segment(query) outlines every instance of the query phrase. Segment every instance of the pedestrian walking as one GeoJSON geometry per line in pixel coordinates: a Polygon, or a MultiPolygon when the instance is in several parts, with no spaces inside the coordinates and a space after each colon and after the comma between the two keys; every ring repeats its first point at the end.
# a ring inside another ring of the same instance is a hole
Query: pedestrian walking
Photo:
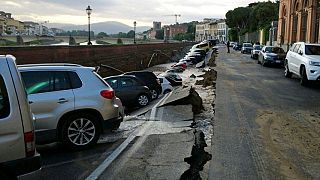
{"type": "Polygon", "coordinates": [[[228,40],[226,45],[227,47],[227,53],[230,53],[230,47],[229,49],[230,43],[228,40]]]}

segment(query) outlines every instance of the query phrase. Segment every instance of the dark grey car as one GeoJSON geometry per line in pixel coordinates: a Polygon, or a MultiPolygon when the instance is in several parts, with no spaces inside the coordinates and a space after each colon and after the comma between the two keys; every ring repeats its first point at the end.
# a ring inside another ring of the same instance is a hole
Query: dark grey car
{"type": "Polygon", "coordinates": [[[105,81],[112,87],[115,92],[116,96],[122,101],[123,105],[128,107],[139,106],[146,106],[149,102],[151,98],[151,94],[150,90],[141,80],[136,77],[132,75],[120,75],[118,76],[112,76],[104,78],[105,81]]]}
{"type": "Polygon", "coordinates": [[[285,51],[280,47],[270,46],[264,46],[260,52],[258,59],[258,64],[260,64],[264,66],[268,64],[269,65],[278,65],[283,66],[286,55],[285,51]]]}

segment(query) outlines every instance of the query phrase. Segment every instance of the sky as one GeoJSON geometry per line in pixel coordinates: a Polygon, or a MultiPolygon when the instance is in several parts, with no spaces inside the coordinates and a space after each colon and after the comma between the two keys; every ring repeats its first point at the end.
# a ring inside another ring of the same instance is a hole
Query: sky
{"type": "Polygon", "coordinates": [[[152,26],[152,21],[159,21],[163,24],[175,24],[175,19],[174,14],[179,14],[182,16],[178,18],[178,22],[183,23],[183,22],[200,21],[204,18],[224,18],[227,11],[237,7],[246,6],[250,3],[259,1],[257,0],[176,0],[106,0],[1,0],[0,11],[4,11],[12,14],[13,18],[22,21],[27,21],[42,22],[49,21],[49,23],[58,23],[75,24],[79,25],[87,23],[87,15],[85,10],[89,4],[93,10],[91,17],[91,22],[118,21],[133,27],[133,21],[137,21],[137,26],[152,26]]]}

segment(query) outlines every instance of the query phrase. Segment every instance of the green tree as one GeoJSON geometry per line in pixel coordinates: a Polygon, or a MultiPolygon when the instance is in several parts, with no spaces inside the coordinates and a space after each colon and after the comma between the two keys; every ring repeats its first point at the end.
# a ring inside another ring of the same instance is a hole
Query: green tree
{"type": "Polygon", "coordinates": [[[98,39],[106,37],[108,37],[110,36],[106,34],[108,33],[103,32],[99,32],[97,35],[97,37],[98,39]]]}
{"type": "Polygon", "coordinates": [[[127,38],[134,38],[135,33],[134,30],[130,30],[126,35],[127,38]]]}
{"type": "Polygon", "coordinates": [[[123,45],[123,42],[121,38],[118,38],[117,40],[117,44],[121,45],[122,43],[123,45]]]}

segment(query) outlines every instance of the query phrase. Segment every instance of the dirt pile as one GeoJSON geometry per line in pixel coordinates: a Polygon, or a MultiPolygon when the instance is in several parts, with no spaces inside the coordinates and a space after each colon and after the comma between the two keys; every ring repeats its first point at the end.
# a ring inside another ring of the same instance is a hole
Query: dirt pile
{"type": "Polygon", "coordinates": [[[216,53],[212,53],[212,55],[208,62],[208,66],[212,67],[216,67],[216,60],[217,54],[216,53]]]}
{"type": "Polygon", "coordinates": [[[215,82],[217,78],[217,71],[214,70],[214,69],[210,69],[207,71],[203,71],[206,72],[202,75],[197,77],[203,77],[203,79],[201,80],[197,80],[195,84],[198,85],[202,85],[204,87],[210,86],[214,86],[215,84],[215,82]]]}
{"type": "Polygon", "coordinates": [[[267,151],[271,159],[278,163],[280,174],[289,179],[320,179],[320,174],[319,170],[320,166],[320,137],[319,139],[320,131],[319,132],[320,124],[320,115],[316,113],[312,114],[304,112],[298,112],[290,114],[280,114],[276,112],[268,111],[260,111],[256,120],[261,127],[260,130],[267,151]]]}

